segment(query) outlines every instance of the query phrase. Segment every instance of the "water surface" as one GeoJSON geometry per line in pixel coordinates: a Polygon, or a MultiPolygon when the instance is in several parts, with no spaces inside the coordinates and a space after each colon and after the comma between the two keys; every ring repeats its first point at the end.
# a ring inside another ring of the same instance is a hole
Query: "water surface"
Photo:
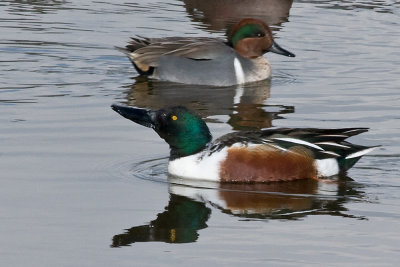
{"type": "Polygon", "coordinates": [[[394,266],[400,258],[398,226],[400,221],[399,175],[400,141],[400,98],[399,89],[400,5],[394,1],[220,1],[216,4],[212,1],[1,1],[0,6],[0,123],[0,236],[0,264],[6,266],[91,266],[229,265],[240,266],[244,264],[282,266],[317,265],[342,266],[394,266]],[[364,145],[382,145],[379,149],[364,157],[346,175],[325,182],[309,181],[271,185],[224,185],[189,182],[166,175],[168,147],[153,131],[125,120],[109,108],[113,102],[148,108],[159,108],[171,103],[182,104],[196,110],[207,122],[215,138],[230,131],[278,127],[370,127],[370,132],[351,138],[352,142],[364,145]],[[168,83],[139,78],[128,60],[112,47],[125,45],[130,36],[207,36],[224,37],[228,29],[241,17],[261,18],[272,26],[277,43],[296,54],[296,59],[267,53],[272,66],[272,80],[248,85],[219,88],[168,83]]]}

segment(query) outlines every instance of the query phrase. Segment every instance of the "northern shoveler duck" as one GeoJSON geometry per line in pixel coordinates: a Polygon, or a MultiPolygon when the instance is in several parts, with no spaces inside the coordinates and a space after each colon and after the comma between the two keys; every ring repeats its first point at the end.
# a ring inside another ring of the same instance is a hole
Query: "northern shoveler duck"
{"type": "Polygon", "coordinates": [[[144,126],[154,129],[170,146],[170,156],[168,170],[170,174],[181,177],[221,182],[261,182],[290,181],[300,179],[334,176],[351,168],[361,157],[375,148],[351,144],[344,139],[367,131],[367,128],[320,129],[308,128],[293,128],[269,129],[258,131],[248,131],[229,133],[213,141],[209,129],[206,124],[198,115],[184,107],[173,107],[154,111],[118,105],[112,105],[112,109],[124,117],[144,126]]]}
{"type": "Polygon", "coordinates": [[[272,52],[294,58],[294,54],[280,47],[273,39],[271,29],[263,22],[256,19],[242,19],[233,29],[227,41],[218,38],[198,37],[189,38],[179,37],[153,38],[133,38],[125,48],[115,47],[128,56],[138,73],[152,78],[180,83],[221,86],[226,86],[263,80],[270,77],[270,64],[262,55],[267,52],[272,52]]]}

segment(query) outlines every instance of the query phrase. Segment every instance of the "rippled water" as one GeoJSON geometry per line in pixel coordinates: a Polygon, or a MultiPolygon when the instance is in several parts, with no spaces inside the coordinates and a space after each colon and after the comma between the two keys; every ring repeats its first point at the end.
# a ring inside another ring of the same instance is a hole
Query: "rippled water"
{"type": "Polygon", "coordinates": [[[399,172],[400,144],[400,98],[399,89],[400,5],[395,1],[282,1],[275,0],[231,1],[81,1],[21,0],[0,2],[0,184],[0,262],[2,266],[91,266],[206,265],[270,265],[275,266],[338,265],[394,266],[400,258],[398,226],[400,222],[399,172]],[[207,121],[215,138],[233,130],[256,129],[275,126],[290,127],[370,127],[370,132],[351,138],[354,143],[382,146],[364,158],[343,177],[323,182],[309,181],[269,185],[224,185],[188,182],[166,174],[168,147],[152,130],[130,123],[108,107],[114,102],[149,108],[159,108],[171,103],[183,104],[197,110],[207,121]],[[151,81],[138,76],[128,60],[113,47],[125,45],[130,36],[207,36],[224,37],[227,29],[242,17],[257,17],[269,23],[279,44],[296,54],[296,59],[267,54],[272,66],[272,80],[243,86],[218,88],[151,81]]]}

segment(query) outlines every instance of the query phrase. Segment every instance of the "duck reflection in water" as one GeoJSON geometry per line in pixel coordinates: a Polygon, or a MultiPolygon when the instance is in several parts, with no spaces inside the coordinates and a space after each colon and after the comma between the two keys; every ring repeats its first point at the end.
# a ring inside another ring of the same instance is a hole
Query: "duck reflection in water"
{"type": "MultiPolygon", "coordinates": [[[[233,26],[235,22],[248,17],[255,18],[264,21],[266,24],[279,26],[283,23],[288,21],[289,12],[293,2],[292,0],[217,0],[182,0],[186,10],[190,19],[205,28],[211,31],[222,31],[233,26]]],[[[280,28],[271,26],[273,30],[280,28]]]]}
{"type": "MultiPolygon", "coordinates": [[[[160,109],[172,104],[185,106],[190,109],[198,111],[205,118],[212,116],[221,115],[229,116],[227,123],[235,130],[254,130],[272,127],[272,120],[281,118],[281,114],[293,113],[295,110],[293,106],[278,105],[268,105],[266,102],[270,95],[271,80],[266,80],[250,84],[227,87],[216,87],[181,84],[151,80],[139,77],[134,84],[128,86],[125,92],[125,103],[129,106],[150,109],[160,109]]],[[[205,121],[212,121],[208,119],[205,121]]]]}
{"type": "Polygon", "coordinates": [[[198,231],[207,227],[206,223],[209,218],[211,213],[211,209],[206,207],[205,203],[192,200],[186,197],[173,194],[170,194],[170,200],[164,212],[158,214],[156,219],[145,225],[138,226],[128,229],[126,233],[115,235],[113,238],[111,247],[115,247],[126,246],[136,242],[143,242],[158,241],[170,243],[184,243],[195,242],[199,236],[198,231]]]}
{"type": "Polygon", "coordinates": [[[164,211],[158,214],[156,219],[147,224],[133,227],[113,237],[111,247],[127,246],[133,243],[142,242],[189,243],[198,240],[200,230],[207,228],[207,222],[211,215],[212,210],[221,212],[235,217],[246,218],[250,220],[295,220],[303,218],[309,215],[328,215],[359,219],[365,218],[346,214],[347,209],[343,206],[350,201],[356,201],[362,198],[363,193],[360,189],[360,185],[352,182],[350,178],[342,178],[338,180],[330,180],[323,182],[310,179],[288,182],[264,184],[213,184],[183,180],[170,176],[170,197],[169,202],[164,211]]]}

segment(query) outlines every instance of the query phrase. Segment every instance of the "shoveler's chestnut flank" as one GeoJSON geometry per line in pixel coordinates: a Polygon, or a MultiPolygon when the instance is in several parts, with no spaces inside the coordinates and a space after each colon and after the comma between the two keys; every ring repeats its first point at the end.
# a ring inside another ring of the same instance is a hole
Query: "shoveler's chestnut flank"
{"type": "Polygon", "coordinates": [[[139,74],[162,80],[182,83],[221,86],[226,86],[263,80],[270,77],[270,63],[262,56],[267,52],[272,52],[290,57],[296,56],[281,47],[273,40],[271,29],[263,22],[256,19],[242,19],[233,29],[227,41],[218,38],[198,37],[187,38],[183,37],[149,38],[136,37],[131,39],[130,43],[124,48],[117,48],[128,56],[139,74]]]}
{"type": "Polygon", "coordinates": [[[316,177],[317,172],[314,160],[310,155],[306,155],[302,153],[282,153],[282,151],[267,145],[254,146],[232,147],[227,150],[226,160],[221,161],[219,174],[220,176],[220,180],[224,182],[234,181],[241,182],[264,182],[266,179],[268,182],[279,181],[288,181],[313,177],[316,177]]]}
{"type": "Polygon", "coordinates": [[[332,176],[346,171],[354,165],[361,157],[375,148],[357,145],[344,141],[349,137],[365,132],[367,128],[318,129],[310,128],[294,128],[268,129],[260,131],[246,131],[227,134],[213,141],[209,129],[203,120],[193,112],[183,107],[173,107],[155,111],[117,105],[112,105],[113,109],[124,117],[144,126],[152,128],[170,145],[170,157],[168,169],[170,174],[182,177],[221,182],[268,182],[285,181],[332,176]]]}

